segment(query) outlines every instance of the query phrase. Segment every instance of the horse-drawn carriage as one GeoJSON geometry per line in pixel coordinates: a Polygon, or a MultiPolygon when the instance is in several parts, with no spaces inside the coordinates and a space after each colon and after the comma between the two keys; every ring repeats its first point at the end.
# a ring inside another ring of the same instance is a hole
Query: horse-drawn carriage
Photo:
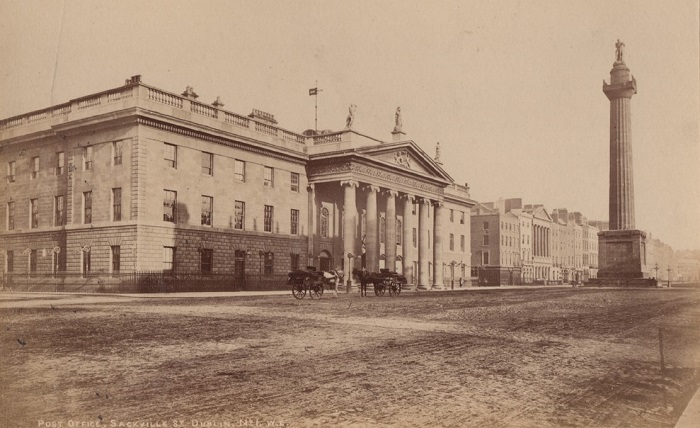
{"type": "Polygon", "coordinates": [[[367,285],[371,284],[373,287],[375,295],[381,297],[388,291],[390,297],[395,297],[399,295],[403,286],[408,283],[406,277],[395,272],[385,269],[380,269],[380,272],[369,272],[362,270],[354,269],[353,274],[356,280],[360,282],[360,287],[361,295],[366,296],[367,285]]]}
{"type": "Polygon", "coordinates": [[[292,286],[292,295],[297,299],[303,299],[307,293],[312,299],[317,298],[321,298],[323,294],[325,286],[334,286],[339,276],[334,272],[320,272],[315,270],[315,267],[310,266],[305,270],[296,270],[288,274],[287,284],[292,286]]]}

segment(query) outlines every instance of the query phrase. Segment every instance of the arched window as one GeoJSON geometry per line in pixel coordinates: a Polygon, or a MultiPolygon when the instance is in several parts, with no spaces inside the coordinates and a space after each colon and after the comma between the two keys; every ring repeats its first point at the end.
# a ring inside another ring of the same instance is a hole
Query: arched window
{"type": "Polygon", "coordinates": [[[321,237],[326,238],[328,237],[329,231],[329,212],[327,208],[323,207],[321,210],[320,219],[320,229],[321,237]]]}
{"type": "Polygon", "coordinates": [[[386,226],[386,222],[384,217],[381,217],[380,220],[379,240],[380,244],[384,244],[385,242],[386,226]]]}
{"type": "Polygon", "coordinates": [[[397,220],[396,223],[396,243],[397,245],[401,245],[402,233],[402,224],[401,220],[397,220]]]}

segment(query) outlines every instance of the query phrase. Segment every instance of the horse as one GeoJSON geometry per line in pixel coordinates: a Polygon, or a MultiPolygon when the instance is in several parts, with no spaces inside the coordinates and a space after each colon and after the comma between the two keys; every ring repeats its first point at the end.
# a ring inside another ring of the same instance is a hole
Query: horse
{"type": "Polygon", "coordinates": [[[366,270],[353,269],[353,277],[360,282],[360,289],[361,297],[367,297],[367,285],[369,274],[366,270]]]}

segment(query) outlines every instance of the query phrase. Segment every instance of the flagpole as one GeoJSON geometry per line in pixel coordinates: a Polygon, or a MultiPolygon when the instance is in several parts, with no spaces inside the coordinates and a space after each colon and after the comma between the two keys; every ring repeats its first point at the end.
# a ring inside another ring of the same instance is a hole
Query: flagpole
{"type": "MultiPolygon", "coordinates": [[[[317,121],[317,103],[318,93],[318,89],[316,90],[315,99],[315,128],[316,134],[318,130],[317,121]]],[[[317,79],[315,82],[315,87],[318,88],[317,79]]]]}

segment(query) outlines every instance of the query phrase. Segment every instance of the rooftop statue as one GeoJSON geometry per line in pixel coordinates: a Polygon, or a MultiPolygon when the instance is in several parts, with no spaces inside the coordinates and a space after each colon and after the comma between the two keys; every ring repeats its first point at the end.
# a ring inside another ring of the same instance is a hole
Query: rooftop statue
{"type": "Polygon", "coordinates": [[[624,63],[624,50],[625,44],[618,39],[615,45],[616,47],[616,62],[624,63]]]}
{"type": "Polygon", "coordinates": [[[395,115],[395,123],[394,132],[400,132],[402,131],[402,127],[401,108],[397,107],[395,115]]]}
{"type": "Polygon", "coordinates": [[[436,163],[440,163],[441,161],[440,162],[441,151],[440,144],[441,143],[437,142],[436,147],[436,154],[435,159],[434,159],[436,163]]]}
{"type": "Polygon", "coordinates": [[[346,129],[351,129],[354,121],[354,114],[356,109],[356,105],[352,104],[349,107],[349,112],[346,121],[346,129]]]}

